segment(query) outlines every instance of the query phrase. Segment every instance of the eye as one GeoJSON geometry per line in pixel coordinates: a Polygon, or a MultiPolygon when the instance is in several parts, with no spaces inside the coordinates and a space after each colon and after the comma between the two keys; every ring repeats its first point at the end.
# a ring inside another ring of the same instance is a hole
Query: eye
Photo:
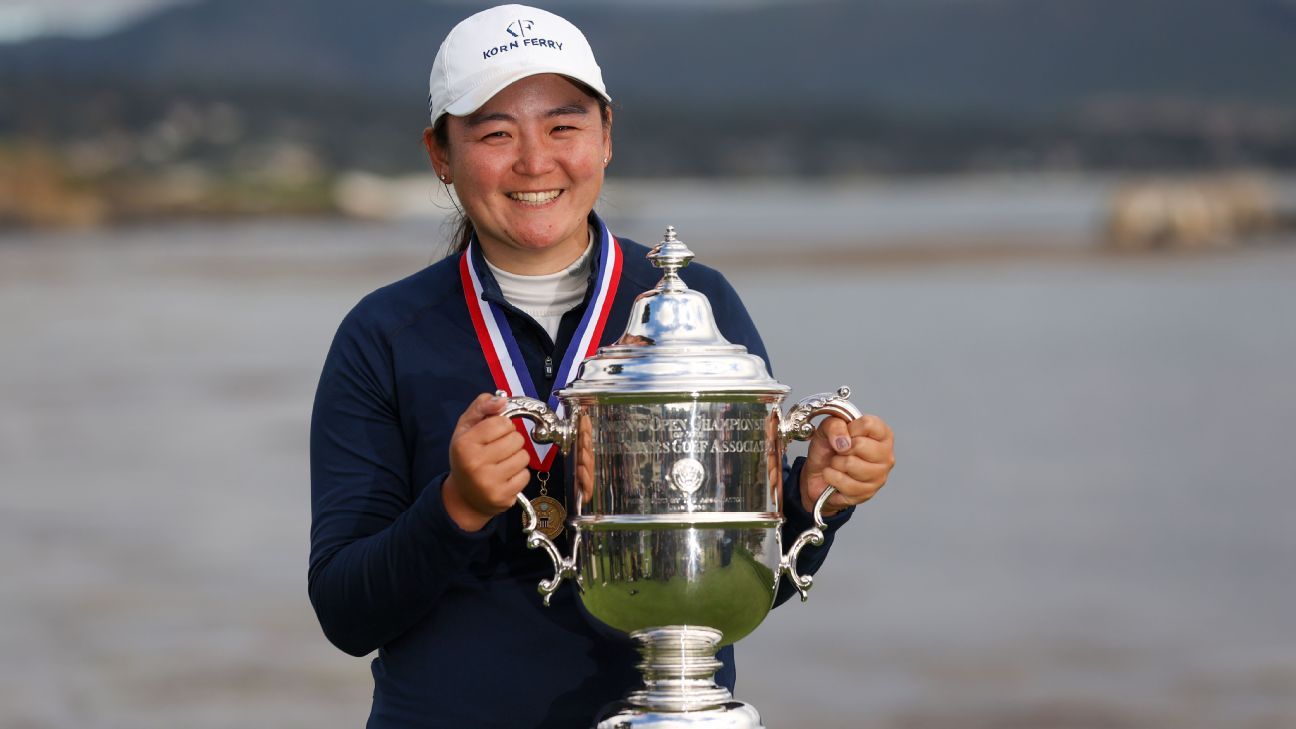
{"type": "Polygon", "coordinates": [[[487,143],[499,143],[511,139],[513,136],[512,130],[505,125],[499,124],[490,124],[482,127],[477,133],[477,141],[487,143]]]}

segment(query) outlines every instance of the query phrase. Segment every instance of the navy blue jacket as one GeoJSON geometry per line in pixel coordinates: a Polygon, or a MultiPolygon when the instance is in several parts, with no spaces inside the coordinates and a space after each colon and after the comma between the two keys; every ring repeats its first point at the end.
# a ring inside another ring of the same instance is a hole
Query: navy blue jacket
{"type": "MultiPolygon", "coordinates": [[[[312,514],[309,595],[326,636],[343,651],[359,657],[378,650],[372,665],[375,689],[369,728],[450,727],[586,727],[600,708],[640,684],[633,645],[598,632],[582,617],[572,588],[564,585],[544,608],[536,583],[553,572],[545,553],[525,548],[517,506],[473,534],[460,529],[445,511],[440,490],[448,471],[448,442],[458,417],[478,394],[495,390],[470,320],[458,271],[457,255],[366,296],[343,320],[326,360],[316,396],[311,429],[312,514]]],[[[547,398],[554,382],[545,367],[545,357],[561,358],[589,299],[563,317],[556,344],[533,319],[506,303],[484,260],[475,260],[485,296],[504,307],[540,398],[547,398]]],[[[736,292],[718,271],[695,264],[681,272],[689,286],[707,294],[723,335],[768,360],[764,346],[736,292]]],[[[624,256],[620,284],[600,345],[612,343],[622,333],[634,296],[656,285],[661,274],[646,261],[647,247],[619,238],[624,256]]],[[[811,522],[797,494],[801,459],[786,473],[784,547],[811,522]]],[[[799,568],[813,574],[826,554],[835,528],[850,517],[848,512],[832,518],[825,547],[804,549],[799,568]]],[[[721,650],[718,681],[732,689],[735,678],[733,647],[721,650]]],[[[564,484],[563,458],[557,457],[551,484],[564,484]]],[[[603,223],[592,214],[596,245],[601,245],[603,223]]],[[[778,602],[794,593],[784,579],[778,602]]],[[[570,552],[566,532],[557,540],[564,554],[570,552]]],[[[534,478],[525,493],[537,496],[539,485],[534,478]]]]}

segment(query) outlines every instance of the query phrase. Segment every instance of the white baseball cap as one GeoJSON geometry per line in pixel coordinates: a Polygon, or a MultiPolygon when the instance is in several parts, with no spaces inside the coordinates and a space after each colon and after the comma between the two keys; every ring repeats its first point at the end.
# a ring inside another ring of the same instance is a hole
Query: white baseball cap
{"type": "Polygon", "coordinates": [[[433,63],[429,80],[429,113],[433,124],[444,113],[461,116],[473,113],[496,94],[515,81],[537,74],[556,73],[580,81],[594,90],[606,101],[611,101],[606,91],[599,66],[585,37],[578,28],[565,19],[541,9],[514,4],[494,7],[468,17],[453,28],[442,43],[433,63]]]}

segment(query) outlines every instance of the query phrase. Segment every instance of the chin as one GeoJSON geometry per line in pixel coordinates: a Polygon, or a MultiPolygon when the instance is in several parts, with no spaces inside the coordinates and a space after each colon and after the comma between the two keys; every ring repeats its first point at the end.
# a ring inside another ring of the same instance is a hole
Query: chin
{"type": "Polygon", "coordinates": [[[549,233],[544,234],[528,235],[522,234],[514,237],[514,240],[521,246],[527,249],[540,251],[541,250],[546,250],[561,246],[570,234],[556,235],[549,233]]]}

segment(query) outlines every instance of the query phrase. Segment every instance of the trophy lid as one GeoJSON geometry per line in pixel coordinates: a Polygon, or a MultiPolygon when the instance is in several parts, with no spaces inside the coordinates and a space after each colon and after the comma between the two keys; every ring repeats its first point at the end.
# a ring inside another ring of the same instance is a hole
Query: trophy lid
{"type": "Polygon", "coordinates": [[[601,347],[596,354],[583,362],[574,380],[558,394],[562,396],[611,393],[714,392],[755,391],[783,394],[790,389],[772,378],[763,359],[726,340],[717,327],[709,300],[703,293],[690,289],[677,273],[694,259],[694,254],[677,236],[673,226],[668,226],[664,238],[646,257],[665,274],[655,288],[636,296],[625,332],[613,345],[601,347]]]}

